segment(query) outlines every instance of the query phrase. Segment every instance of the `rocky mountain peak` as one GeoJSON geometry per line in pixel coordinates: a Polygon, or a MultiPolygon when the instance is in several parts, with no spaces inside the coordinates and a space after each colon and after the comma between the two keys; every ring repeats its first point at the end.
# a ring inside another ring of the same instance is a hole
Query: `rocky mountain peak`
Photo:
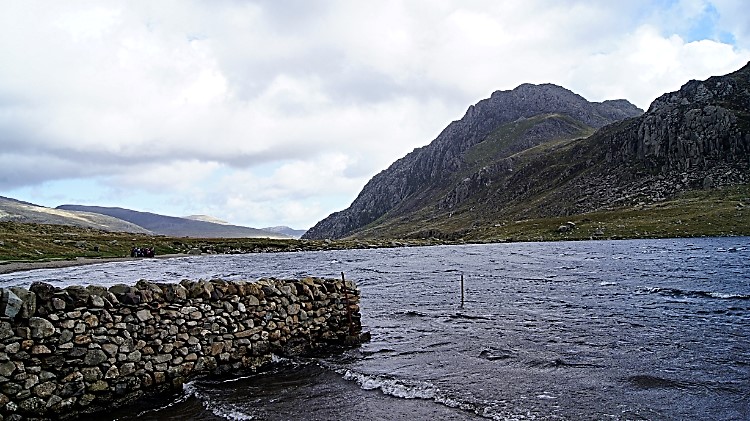
{"type": "MultiPolygon", "coordinates": [[[[512,90],[494,92],[491,96],[469,107],[463,118],[448,125],[429,146],[417,149],[371,179],[349,208],[331,215],[309,230],[303,238],[341,238],[371,223],[386,214],[408,213],[434,201],[442,195],[448,194],[455,177],[466,178],[460,174],[471,169],[466,159],[466,153],[504,125],[538,116],[553,115],[564,116],[585,127],[598,128],[619,120],[640,115],[643,111],[624,100],[601,103],[591,102],[565,88],[552,84],[523,84],[512,90]]],[[[569,124],[553,124],[543,119],[539,122],[549,127],[541,131],[546,136],[540,136],[531,144],[528,136],[517,140],[528,147],[554,138],[560,130],[569,131],[569,124]]],[[[501,149],[506,151],[517,150],[507,138],[501,149]]]]}

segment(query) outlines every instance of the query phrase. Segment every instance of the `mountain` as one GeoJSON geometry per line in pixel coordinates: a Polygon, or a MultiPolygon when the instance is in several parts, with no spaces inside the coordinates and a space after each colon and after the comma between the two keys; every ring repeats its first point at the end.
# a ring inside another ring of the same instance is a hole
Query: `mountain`
{"type": "Polygon", "coordinates": [[[262,228],[262,230],[284,235],[297,239],[298,239],[305,234],[306,230],[299,230],[291,228],[287,226],[277,226],[271,227],[262,228]]]}
{"type": "Polygon", "coordinates": [[[146,212],[141,212],[122,208],[75,205],[61,205],[56,209],[82,211],[107,215],[127,221],[147,229],[157,235],[180,237],[209,238],[289,238],[288,236],[248,227],[223,224],[162,215],[146,212]]]}
{"type": "Polygon", "coordinates": [[[560,217],[659,203],[688,191],[704,192],[728,186],[745,185],[750,181],[750,63],[736,72],[704,81],[690,81],[678,91],[666,94],[654,101],[645,113],[623,100],[592,103],[565,89],[554,85],[522,85],[511,91],[499,91],[470,108],[462,119],[452,123],[429,145],[415,150],[370,180],[349,208],[331,215],[312,227],[303,238],[382,237],[418,237],[467,238],[473,232],[519,220],[560,217]]]}
{"type": "Polygon", "coordinates": [[[188,215],[190,216],[185,216],[182,218],[198,221],[202,221],[207,222],[224,225],[232,225],[228,222],[222,220],[209,215],[188,215]]]}
{"type": "Polygon", "coordinates": [[[349,208],[331,215],[311,228],[303,237],[313,239],[346,237],[379,219],[411,214],[420,209],[434,205],[436,199],[452,200],[447,196],[461,197],[465,192],[464,183],[482,182],[481,164],[495,164],[521,151],[555,140],[568,140],[588,136],[598,128],[618,120],[640,115],[643,111],[624,100],[592,102],[562,87],[550,84],[536,85],[524,84],[510,91],[496,91],[490,97],[470,107],[462,119],[451,123],[427,146],[416,149],[371,179],[349,208]],[[480,174],[473,171],[480,165],[480,174]]]}
{"type": "Polygon", "coordinates": [[[49,208],[0,196],[0,222],[10,221],[24,223],[33,223],[59,225],[65,225],[97,229],[112,232],[123,232],[147,234],[152,234],[148,230],[135,224],[113,217],[94,213],[62,210],[49,208]]]}

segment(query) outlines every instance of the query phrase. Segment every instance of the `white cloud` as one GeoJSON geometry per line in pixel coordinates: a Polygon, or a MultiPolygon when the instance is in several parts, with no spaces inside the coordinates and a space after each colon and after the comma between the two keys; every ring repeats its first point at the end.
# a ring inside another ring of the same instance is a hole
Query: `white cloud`
{"type": "MultiPolygon", "coordinates": [[[[369,178],[414,148],[428,143],[452,120],[460,118],[468,106],[499,89],[511,89],[521,83],[558,83],[592,100],[625,98],[645,108],[655,97],[692,79],[734,71],[750,59],[750,27],[743,0],[686,0],[658,3],[642,0],[618,3],[590,1],[409,1],[353,2],[332,0],[324,2],[123,2],[119,1],[3,2],[0,26],[0,194],[25,186],[28,193],[67,185],[53,180],[87,179],[103,190],[90,193],[92,202],[108,195],[125,207],[139,208],[147,196],[150,210],[174,214],[211,213],[223,219],[250,224],[309,226],[328,213],[346,207],[369,178]]],[[[43,196],[66,197],[63,190],[43,196]]]]}

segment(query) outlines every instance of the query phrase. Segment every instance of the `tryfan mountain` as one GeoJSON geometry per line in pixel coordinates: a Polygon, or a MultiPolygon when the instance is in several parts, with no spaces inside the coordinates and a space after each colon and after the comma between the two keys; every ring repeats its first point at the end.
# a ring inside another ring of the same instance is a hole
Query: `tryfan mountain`
{"type": "MultiPolygon", "coordinates": [[[[665,94],[655,100],[645,113],[626,100],[591,102],[562,87],[549,84],[537,85],[525,84],[508,91],[499,91],[469,108],[463,118],[448,125],[429,145],[414,150],[371,179],[348,209],[332,214],[311,228],[303,238],[413,238],[430,237],[473,240],[497,237],[510,225],[533,221],[524,228],[546,226],[536,234],[559,234],[580,228],[580,223],[614,224],[609,230],[625,230],[631,223],[631,236],[647,235],[646,221],[651,233],[701,235],[701,228],[666,230],[665,224],[678,225],[688,221],[710,225],[711,207],[727,212],[712,215],[728,226],[726,234],[732,235],[747,229],[748,184],[750,179],[750,63],[734,73],[701,81],[689,81],[678,91],[665,94]]],[[[602,228],[590,227],[590,238],[603,235],[602,228]]],[[[725,234],[705,229],[705,235],[725,234]]]]}

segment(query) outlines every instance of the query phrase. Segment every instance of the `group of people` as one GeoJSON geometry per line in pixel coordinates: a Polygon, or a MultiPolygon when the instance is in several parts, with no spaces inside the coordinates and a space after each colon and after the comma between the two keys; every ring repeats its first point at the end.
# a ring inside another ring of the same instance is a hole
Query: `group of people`
{"type": "Polygon", "coordinates": [[[155,253],[153,248],[149,247],[134,247],[132,248],[131,249],[131,257],[154,257],[155,253]]]}

